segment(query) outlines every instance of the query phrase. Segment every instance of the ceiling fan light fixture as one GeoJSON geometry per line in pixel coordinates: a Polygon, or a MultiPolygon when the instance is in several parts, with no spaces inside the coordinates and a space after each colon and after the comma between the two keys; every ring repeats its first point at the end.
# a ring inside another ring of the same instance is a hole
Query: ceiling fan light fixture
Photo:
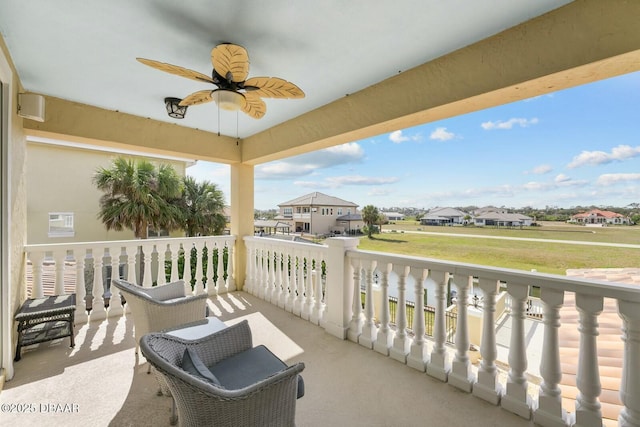
{"type": "Polygon", "coordinates": [[[180,106],[181,99],[172,97],[168,97],[164,99],[167,112],[170,117],[178,119],[182,119],[185,117],[188,106],[180,106]]]}
{"type": "Polygon", "coordinates": [[[229,111],[237,111],[243,107],[244,103],[244,96],[237,92],[226,90],[218,90],[214,92],[213,97],[216,103],[221,109],[229,111]]]}

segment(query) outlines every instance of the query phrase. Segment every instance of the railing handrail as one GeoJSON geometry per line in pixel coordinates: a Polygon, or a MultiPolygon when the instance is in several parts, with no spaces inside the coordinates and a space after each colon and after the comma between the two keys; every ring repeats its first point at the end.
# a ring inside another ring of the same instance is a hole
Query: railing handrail
{"type": "Polygon", "coordinates": [[[49,244],[32,244],[24,245],[24,252],[48,252],[63,249],[70,250],[77,249],[105,248],[118,246],[143,245],[152,245],[175,243],[180,242],[203,241],[217,240],[228,241],[235,241],[237,236],[231,235],[219,235],[215,236],[182,237],[166,238],[136,239],[124,240],[102,241],[78,242],[73,242],[49,244]]]}
{"type": "Polygon", "coordinates": [[[346,257],[389,262],[407,266],[411,268],[420,268],[439,271],[444,271],[454,275],[471,276],[481,276],[488,279],[493,279],[515,284],[523,284],[563,291],[578,292],[585,294],[636,302],[640,302],[640,287],[628,284],[576,277],[566,276],[481,265],[471,264],[405,255],[398,255],[372,251],[360,250],[346,250],[346,257]]]}

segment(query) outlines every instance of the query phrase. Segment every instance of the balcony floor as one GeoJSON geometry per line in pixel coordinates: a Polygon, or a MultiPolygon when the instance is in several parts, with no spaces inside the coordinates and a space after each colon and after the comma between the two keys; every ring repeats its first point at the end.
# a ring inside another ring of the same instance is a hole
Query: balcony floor
{"type": "MultiPolygon", "coordinates": [[[[477,427],[514,426],[533,426],[532,422],[519,417],[352,342],[336,339],[308,322],[243,292],[236,292],[209,300],[209,304],[213,314],[229,324],[245,319],[249,320],[253,333],[254,345],[264,344],[287,362],[302,361],[307,365],[304,373],[306,395],[298,402],[296,422],[298,426],[370,426],[473,425],[477,427]]],[[[0,425],[124,426],[169,425],[171,399],[155,395],[157,388],[153,375],[147,375],[147,365],[142,357],[138,360],[134,351],[133,324],[130,315],[76,326],[76,348],[68,348],[68,338],[24,348],[22,360],[16,363],[14,379],[6,383],[0,397],[1,404],[34,404],[35,413],[0,413],[0,425]],[[69,404],[70,413],[54,413],[46,408],[46,404],[69,404]]]]}

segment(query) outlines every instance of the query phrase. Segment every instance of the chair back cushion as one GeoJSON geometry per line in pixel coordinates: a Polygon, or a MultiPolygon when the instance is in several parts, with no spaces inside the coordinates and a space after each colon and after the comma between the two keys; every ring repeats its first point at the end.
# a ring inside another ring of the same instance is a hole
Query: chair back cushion
{"type": "Polygon", "coordinates": [[[181,366],[183,370],[195,376],[205,380],[214,385],[224,388],[216,377],[205,365],[197,354],[194,349],[186,346],[183,356],[181,366]]]}

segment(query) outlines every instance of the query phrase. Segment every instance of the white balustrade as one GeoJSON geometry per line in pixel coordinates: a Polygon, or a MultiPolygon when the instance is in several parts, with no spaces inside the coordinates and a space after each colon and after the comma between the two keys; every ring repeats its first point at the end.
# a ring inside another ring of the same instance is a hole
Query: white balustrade
{"type": "Polygon", "coordinates": [[[618,300],[618,306],[619,314],[623,321],[623,332],[622,339],[624,342],[624,353],[622,377],[622,381],[620,389],[620,396],[622,401],[625,406],[619,415],[618,422],[620,427],[640,426],[640,375],[638,375],[638,368],[640,365],[640,303],[623,300],[618,300]]]}
{"type": "Polygon", "coordinates": [[[348,334],[347,335],[348,339],[354,342],[358,342],[359,337],[361,334],[364,321],[363,318],[361,298],[361,275],[362,269],[361,260],[353,258],[351,261],[351,266],[353,274],[352,293],[352,317],[349,326],[348,334]]]}
{"type": "Polygon", "coordinates": [[[409,274],[410,267],[395,264],[392,270],[398,277],[398,297],[395,322],[396,326],[396,332],[393,340],[393,344],[390,350],[390,356],[394,359],[406,364],[407,357],[411,343],[406,331],[407,327],[406,304],[406,299],[405,295],[407,278],[409,274]]]}
{"type": "Polygon", "coordinates": [[[449,278],[449,273],[437,270],[433,270],[429,272],[429,279],[435,283],[435,291],[436,307],[433,330],[434,340],[434,344],[426,370],[429,375],[442,381],[447,381],[448,375],[450,370],[445,349],[446,333],[446,319],[445,315],[446,309],[446,301],[447,297],[446,290],[449,278]]]}
{"type": "Polygon", "coordinates": [[[381,275],[380,281],[382,302],[380,320],[380,325],[374,347],[376,351],[387,356],[389,355],[390,349],[393,343],[394,333],[390,326],[389,292],[389,273],[391,272],[392,264],[390,263],[386,263],[383,268],[380,269],[381,275]]]}
{"type": "Polygon", "coordinates": [[[424,295],[424,283],[428,274],[428,270],[423,269],[411,268],[410,273],[414,281],[414,285],[415,293],[414,297],[415,305],[413,325],[414,337],[411,343],[409,353],[407,357],[407,365],[416,369],[422,372],[426,371],[427,363],[427,351],[425,341],[425,332],[424,295]]]}
{"type": "Polygon", "coordinates": [[[374,260],[364,267],[365,275],[364,274],[365,283],[365,298],[364,319],[361,333],[358,339],[358,342],[365,347],[372,349],[376,338],[378,329],[375,324],[374,311],[373,284],[373,274],[378,263],[374,260]]]}
{"type": "Polygon", "coordinates": [[[482,361],[479,369],[477,382],[473,387],[472,393],[477,396],[491,403],[495,404],[499,403],[502,391],[502,387],[497,378],[497,370],[495,362],[497,357],[497,348],[495,328],[495,301],[499,285],[497,280],[479,277],[479,286],[483,293],[484,306],[483,317],[483,324],[481,348],[482,361]]]}
{"type": "Polygon", "coordinates": [[[469,289],[472,283],[473,277],[460,274],[451,278],[457,289],[457,317],[455,339],[456,352],[448,378],[449,384],[468,393],[472,391],[472,386],[475,381],[475,376],[472,371],[471,364],[468,355],[470,344],[469,333],[467,319],[469,289]]]}

